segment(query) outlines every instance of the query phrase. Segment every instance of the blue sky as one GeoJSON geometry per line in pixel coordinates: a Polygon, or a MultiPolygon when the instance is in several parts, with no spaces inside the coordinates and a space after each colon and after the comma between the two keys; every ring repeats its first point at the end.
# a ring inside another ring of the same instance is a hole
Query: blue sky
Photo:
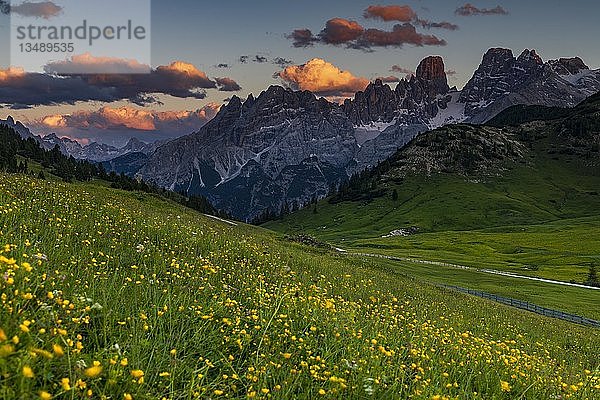
{"type": "MultiPolygon", "coordinates": [[[[153,1],[152,6],[152,66],[168,65],[177,60],[192,64],[210,78],[229,77],[243,88],[235,93],[209,89],[205,98],[190,98],[159,95],[161,103],[142,105],[145,109],[162,111],[197,110],[210,103],[220,104],[233,94],[244,97],[251,92],[256,95],[270,85],[282,82],[272,76],[283,68],[270,62],[279,56],[299,66],[314,58],[320,58],[355,76],[371,80],[380,76],[403,75],[389,71],[394,64],[413,71],[421,59],[429,55],[442,55],[447,69],[457,72],[449,78],[450,84],[462,88],[480,62],[483,54],[490,47],[510,47],[517,55],[525,48],[535,48],[544,60],[562,57],[580,56],[591,68],[600,68],[600,55],[597,40],[600,35],[597,18],[600,13],[600,3],[592,0],[560,1],[473,0],[472,4],[481,9],[492,9],[500,5],[508,15],[487,15],[459,16],[454,11],[466,1],[442,0],[383,1],[305,0],[296,2],[223,0],[214,2],[191,0],[153,1]],[[395,23],[363,18],[363,12],[371,5],[409,5],[421,19],[450,22],[459,26],[457,30],[416,28],[418,32],[435,36],[446,41],[446,46],[371,47],[371,52],[320,43],[304,48],[295,48],[286,36],[296,29],[308,28],[316,35],[324,28],[327,21],[333,18],[341,18],[356,22],[365,28],[374,28],[390,31],[395,23]],[[241,55],[265,57],[268,61],[263,63],[238,61],[241,55]],[[216,68],[220,63],[228,64],[229,68],[216,68]]],[[[100,101],[79,101],[73,105],[39,105],[27,110],[0,109],[0,117],[10,114],[27,121],[39,121],[45,115],[70,114],[80,110],[93,110],[103,107],[139,107],[124,98],[107,103],[100,101]]],[[[8,17],[2,16],[0,20],[0,33],[7,33],[8,17]]],[[[0,64],[5,68],[10,64],[6,51],[1,51],[0,64]]]]}

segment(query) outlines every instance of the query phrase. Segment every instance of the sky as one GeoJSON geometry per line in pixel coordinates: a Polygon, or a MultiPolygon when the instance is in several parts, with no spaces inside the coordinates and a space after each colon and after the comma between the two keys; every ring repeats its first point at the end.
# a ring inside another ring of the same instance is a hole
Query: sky
{"type": "MultiPolygon", "coordinates": [[[[217,2],[190,0],[153,0],[151,6],[151,73],[142,78],[129,76],[126,86],[114,76],[99,80],[92,76],[78,77],[22,72],[11,61],[5,40],[0,51],[0,119],[10,115],[30,126],[35,133],[44,134],[55,132],[84,142],[97,141],[120,145],[133,136],[150,141],[191,133],[212,117],[223,103],[233,95],[244,98],[250,93],[257,95],[270,85],[281,84],[297,89],[309,89],[335,100],[350,96],[375,78],[386,77],[391,82],[414,71],[420,60],[429,55],[440,55],[444,59],[450,85],[462,88],[479,64],[485,51],[492,47],[508,47],[517,55],[525,49],[536,49],[544,60],[579,56],[592,68],[600,68],[600,53],[598,49],[600,3],[593,0],[559,1],[474,0],[470,2],[449,0],[379,1],[305,0],[299,2],[222,0],[217,2]]],[[[85,63],[104,66],[117,61],[95,58],[94,54],[75,54],[69,65],[85,63]]],[[[41,13],[59,13],[66,0],[47,1],[41,13]]],[[[7,15],[0,15],[0,35],[9,35],[10,20],[7,15]]],[[[14,0],[13,6],[38,2],[43,0],[14,0]]],[[[53,15],[43,14],[38,19],[49,19],[53,15]]],[[[136,0],[119,2],[131,6],[136,0]]],[[[13,15],[24,10],[16,7],[13,15]]]]}

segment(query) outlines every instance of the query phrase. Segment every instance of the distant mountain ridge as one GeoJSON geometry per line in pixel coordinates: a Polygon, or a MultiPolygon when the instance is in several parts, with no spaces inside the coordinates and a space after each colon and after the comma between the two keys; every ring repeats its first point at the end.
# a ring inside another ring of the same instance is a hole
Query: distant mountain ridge
{"type": "Polygon", "coordinates": [[[418,134],[450,124],[465,123],[483,124],[513,105],[532,105],[571,108],[600,90],[600,70],[592,70],[579,58],[563,58],[544,62],[535,50],[525,50],[516,58],[510,49],[492,48],[486,52],[473,76],[461,91],[449,86],[443,59],[438,56],[427,57],[421,61],[414,76],[400,80],[394,89],[378,79],[342,104],[333,103],[308,91],[295,91],[279,86],[271,86],[255,98],[251,93],[245,101],[234,95],[217,115],[197,132],[162,144],[147,145],[133,141],[121,149],[93,143],[87,146],[51,135],[44,138],[45,146],[59,145],[65,154],[101,162],[109,169],[141,177],[160,186],[178,191],[206,196],[215,206],[240,219],[251,220],[264,213],[301,205],[324,196],[354,173],[379,163],[407,144],[418,134]]]}
{"type": "Polygon", "coordinates": [[[255,98],[251,95],[244,101],[236,97],[211,121],[196,133],[177,139],[161,147],[145,161],[138,173],[146,179],[168,188],[206,196],[218,207],[241,219],[252,219],[268,210],[274,211],[307,203],[316,197],[321,197],[349,176],[383,160],[408,143],[418,134],[448,124],[485,122],[514,104],[553,106],[564,108],[573,107],[600,88],[600,70],[590,70],[580,58],[565,58],[544,62],[534,50],[526,50],[518,57],[514,57],[511,50],[494,48],[486,52],[480,66],[462,91],[449,87],[443,59],[438,56],[428,57],[421,61],[414,76],[400,81],[394,89],[378,80],[340,105],[318,98],[310,92],[297,92],[274,85],[255,98]]]}
{"type": "Polygon", "coordinates": [[[84,145],[67,137],[59,137],[55,132],[45,136],[35,135],[24,125],[9,115],[6,120],[0,120],[0,125],[5,125],[15,130],[24,139],[32,138],[38,142],[42,148],[49,150],[57,146],[64,155],[73,156],[75,159],[86,160],[93,162],[104,162],[131,153],[142,153],[147,155],[152,153],[167,141],[159,141],[149,144],[141,141],[135,138],[131,138],[122,148],[94,142],[84,145]]]}

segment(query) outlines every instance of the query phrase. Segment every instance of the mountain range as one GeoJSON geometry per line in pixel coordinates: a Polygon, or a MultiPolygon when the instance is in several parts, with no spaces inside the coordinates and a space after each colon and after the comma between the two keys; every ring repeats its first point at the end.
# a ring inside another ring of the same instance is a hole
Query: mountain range
{"type": "Polygon", "coordinates": [[[296,91],[279,86],[272,86],[256,97],[250,95],[244,100],[233,96],[214,118],[196,132],[165,143],[146,145],[132,141],[122,149],[96,144],[85,146],[51,135],[41,139],[48,147],[57,143],[66,154],[95,161],[103,161],[106,168],[140,177],[172,190],[205,196],[218,208],[239,219],[251,220],[268,211],[277,211],[285,207],[300,206],[327,194],[350,176],[385,159],[407,144],[420,133],[449,124],[460,123],[482,124],[513,105],[536,105],[566,108],[573,107],[600,90],[600,70],[592,70],[579,58],[563,58],[544,62],[535,50],[525,50],[516,58],[510,49],[494,48],[487,51],[479,67],[462,90],[449,87],[442,57],[431,56],[422,60],[413,76],[400,80],[394,89],[378,79],[340,105],[305,91],[296,91]]]}
{"type": "Polygon", "coordinates": [[[30,138],[36,140],[43,149],[50,150],[57,145],[63,154],[74,157],[75,159],[86,160],[93,162],[105,162],[121,156],[133,153],[151,154],[166,141],[159,141],[149,144],[141,141],[136,138],[131,138],[122,148],[94,142],[84,145],[67,137],[59,137],[54,133],[44,136],[35,135],[22,123],[10,116],[5,120],[0,120],[0,124],[8,126],[13,129],[24,139],[30,138]]]}

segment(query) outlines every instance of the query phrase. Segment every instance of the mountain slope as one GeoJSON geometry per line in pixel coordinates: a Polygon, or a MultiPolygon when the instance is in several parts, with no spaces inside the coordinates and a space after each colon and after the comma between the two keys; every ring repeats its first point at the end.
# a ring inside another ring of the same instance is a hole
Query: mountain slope
{"type": "Polygon", "coordinates": [[[565,393],[561,384],[574,385],[580,397],[595,398],[599,389],[595,367],[599,355],[594,331],[452,292],[400,276],[385,263],[340,256],[324,250],[294,244],[262,229],[212,219],[149,195],[118,191],[97,185],[44,182],[26,176],[0,174],[0,228],[5,245],[0,250],[1,285],[4,301],[0,306],[1,346],[4,379],[0,381],[3,399],[37,398],[42,391],[56,398],[233,398],[313,399],[318,397],[352,399],[451,396],[479,399],[502,398],[516,394],[526,399],[553,398],[565,393]],[[476,375],[470,366],[478,365],[476,375]]]}
{"type": "MultiPolygon", "coordinates": [[[[532,108],[534,116],[523,114],[518,118],[529,122],[517,126],[495,127],[464,125],[448,126],[420,135],[370,173],[356,177],[335,196],[314,206],[266,224],[270,228],[289,233],[306,232],[343,247],[364,249],[394,255],[421,256],[425,259],[459,263],[478,267],[489,265],[515,273],[523,273],[555,279],[585,281],[591,264],[600,263],[600,246],[588,227],[600,221],[600,96],[596,95],[559,118],[555,118],[551,109],[542,112],[537,108],[532,108]],[[553,235],[540,231],[541,226],[550,223],[557,225],[553,235]],[[534,235],[517,236],[518,231],[541,232],[534,235]],[[548,120],[535,120],[535,115],[548,115],[548,120]],[[486,237],[480,243],[472,237],[486,237]],[[512,250],[507,250],[512,240],[512,250]],[[535,270],[527,269],[534,264],[535,270]]],[[[526,112],[519,108],[507,111],[507,116],[526,112]]]]}

